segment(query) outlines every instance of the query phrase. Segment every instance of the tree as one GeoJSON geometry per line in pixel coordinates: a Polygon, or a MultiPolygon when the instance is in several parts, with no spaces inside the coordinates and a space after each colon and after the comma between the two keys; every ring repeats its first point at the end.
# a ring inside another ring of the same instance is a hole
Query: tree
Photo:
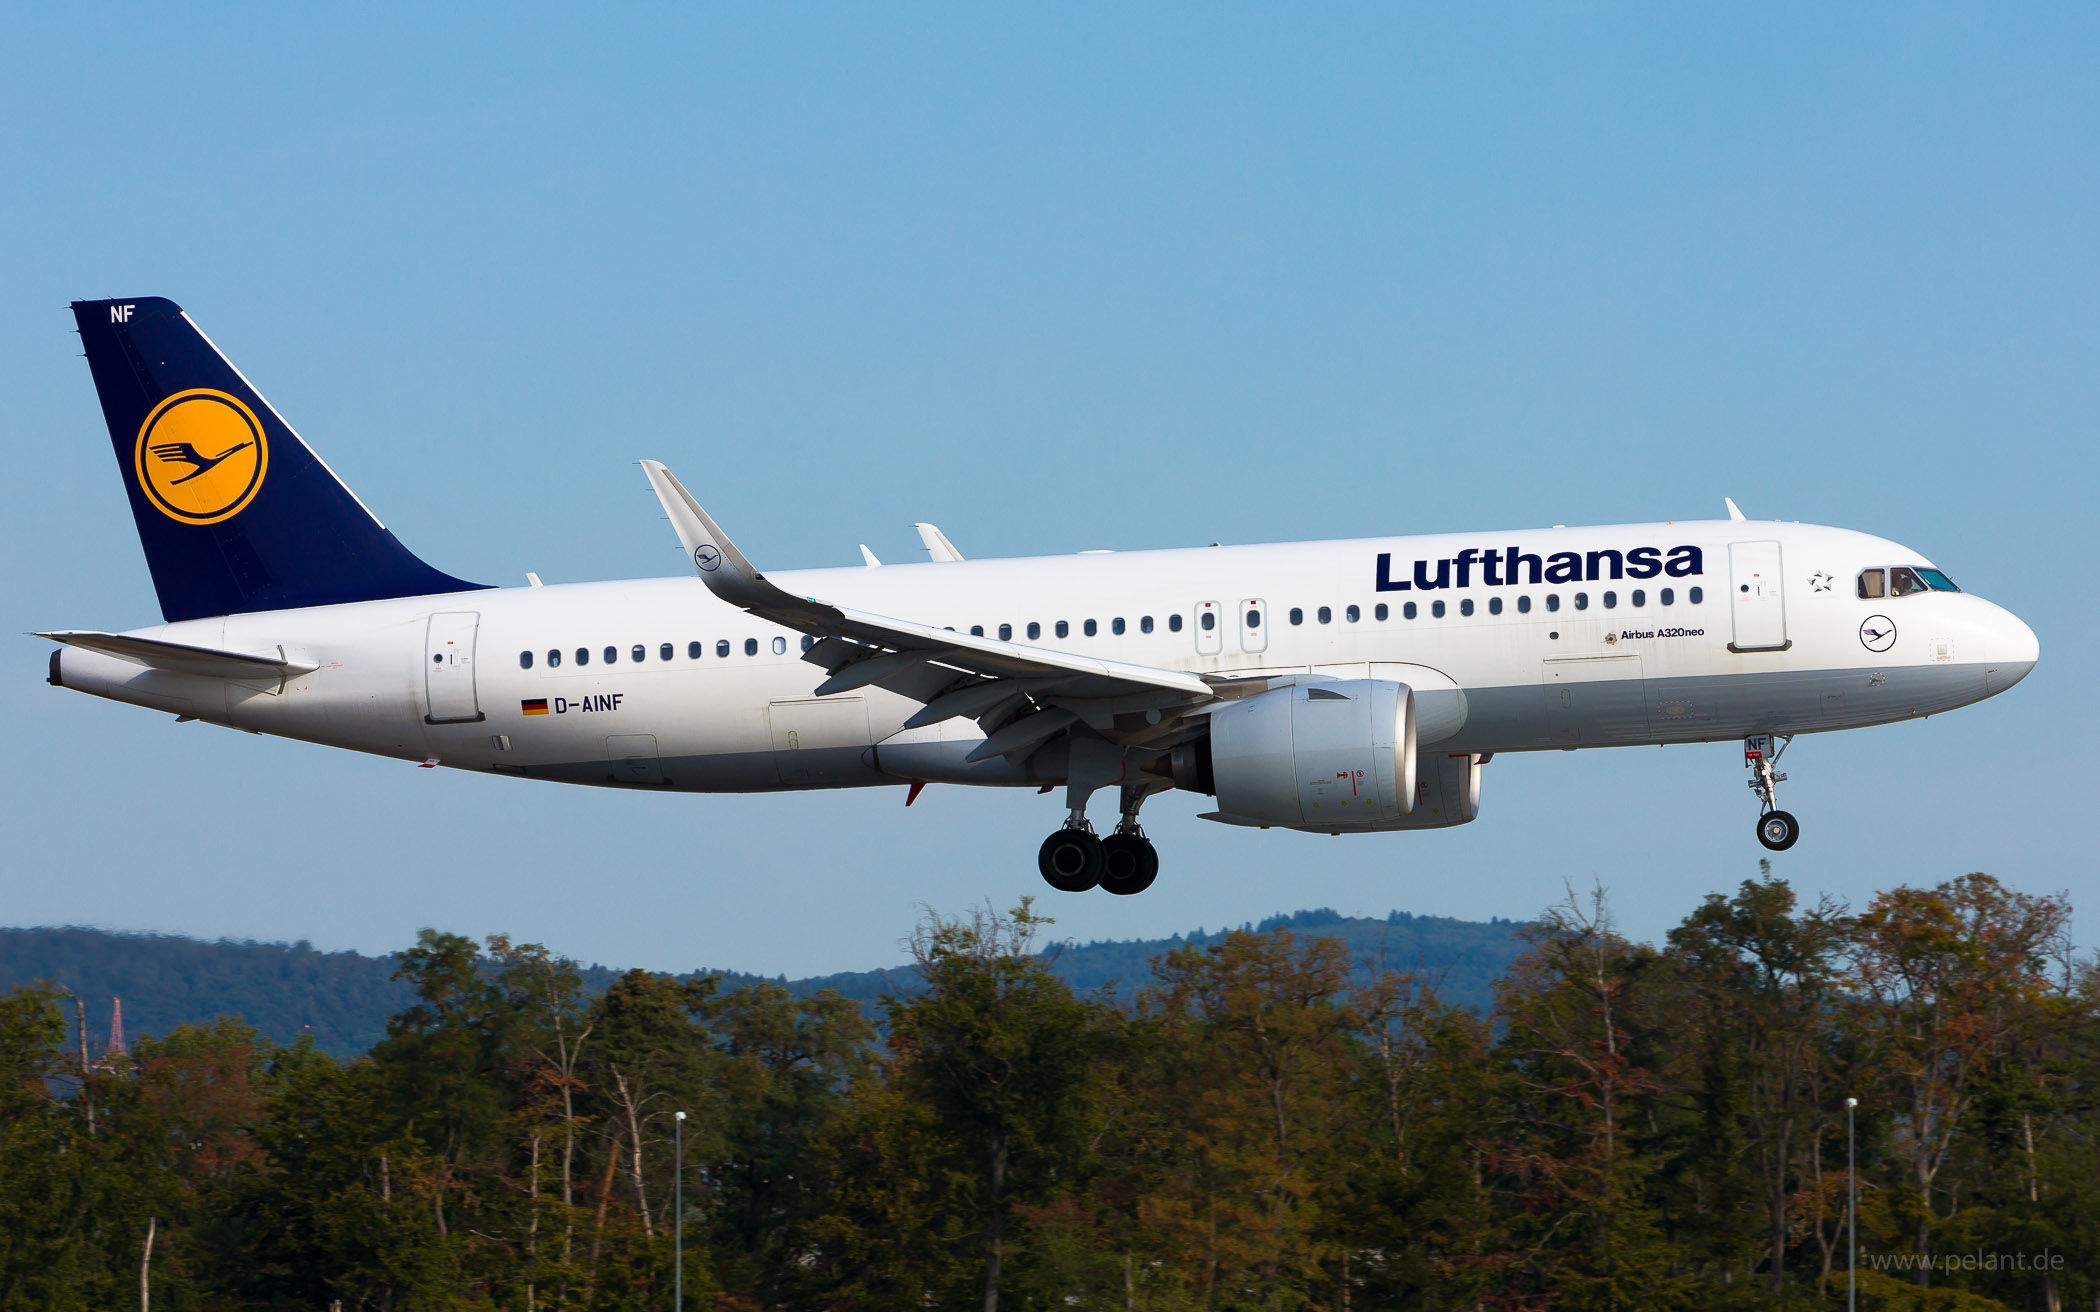
{"type": "Polygon", "coordinates": [[[1079,1000],[1031,949],[1035,935],[1050,923],[1025,900],[1002,917],[987,907],[961,918],[927,915],[909,943],[927,988],[921,995],[887,1002],[892,1082],[924,1107],[937,1139],[935,1152],[955,1170],[959,1197],[978,1217],[982,1242],[982,1299],[985,1312],[996,1312],[1008,1253],[1010,1216],[1016,1201],[1039,1201],[1054,1187],[1060,1165],[1080,1150],[1099,1049],[1099,1005],[1079,1000]]]}
{"type": "Polygon", "coordinates": [[[1853,924],[1832,901],[1798,914],[1791,886],[1768,875],[1743,883],[1732,900],[1713,893],[1668,936],[1671,959],[1682,973],[1695,1014],[1685,1017],[1703,1055],[1710,1107],[1735,1121],[1727,1131],[1749,1145],[1758,1172],[1765,1215],[1767,1287],[1775,1295],[1784,1287],[1786,1258],[1792,1232],[1789,1202],[1797,1182],[1796,1158],[1822,1121],[1814,1094],[1838,972],[1853,924]]]}
{"type": "MultiPolygon", "coordinates": [[[[1864,997],[1874,1005],[1861,1012],[1875,1057],[1884,1067],[1899,1110],[1897,1146],[1908,1168],[1914,1214],[1912,1234],[1915,1252],[1929,1252],[1936,1180],[1945,1165],[1981,1080],[1996,1062],[2009,1059],[2042,1022],[2046,1002],[2063,990],[2051,972],[2067,954],[2068,906],[2062,898],[2017,894],[1986,874],[1973,873],[1926,890],[1899,888],[1878,896],[1861,917],[1854,959],[1864,997]]],[[[1917,1283],[1930,1284],[1930,1268],[1919,1266],[1917,1283]]]]}

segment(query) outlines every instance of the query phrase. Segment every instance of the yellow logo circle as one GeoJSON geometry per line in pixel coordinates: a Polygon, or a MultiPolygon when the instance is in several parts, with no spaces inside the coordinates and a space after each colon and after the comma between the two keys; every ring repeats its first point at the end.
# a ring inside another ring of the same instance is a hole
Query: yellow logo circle
{"type": "Polygon", "coordinates": [[[141,489],[165,515],[185,523],[202,525],[225,521],[249,505],[259,489],[267,470],[268,450],[263,427],[249,408],[231,395],[211,389],[192,389],[171,395],[154,408],[140,428],[134,462],[141,489]]]}

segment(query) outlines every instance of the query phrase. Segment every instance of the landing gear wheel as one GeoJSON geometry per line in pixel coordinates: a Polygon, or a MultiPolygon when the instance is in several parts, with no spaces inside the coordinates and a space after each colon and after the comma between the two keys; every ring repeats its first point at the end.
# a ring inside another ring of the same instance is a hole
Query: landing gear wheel
{"type": "Polygon", "coordinates": [[[1091,889],[1101,882],[1105,861],[1103,841],[1084,829],[1066,828],[1052,833],[1039,849],[1039,869],[1046,882],[1059,891],[1077,893],[1091,889]]]}
{"type": "Polygon", "coordinates": [[[1159,857],[1153,844],[1141,834],[1116,832],[1101,842],[1106,864],[1099,880],[1100,887],[1111,894],[1125,896],[1137,894],[1150,887],[1159,872],[1159,857]]]}
{"type": "Polygon", "coordinates": [[[1796,844],[1800,831],[1798,822],[1790,813],[1782,810],[1772,810],[1761,816],[1757,824],[1757,836],[1762,846],[1773,851],[1786,851],[1796,844]]]}

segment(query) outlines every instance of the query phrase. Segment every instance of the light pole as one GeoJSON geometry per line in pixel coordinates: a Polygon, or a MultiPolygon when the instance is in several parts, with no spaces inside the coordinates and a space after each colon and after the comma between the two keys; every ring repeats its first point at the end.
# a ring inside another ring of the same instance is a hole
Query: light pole
{"type": "Polygon", "coordinates": [[[1856,1312],[1856,1179],[1854,1110],[1858,1104],[1857,1098],[1848,1097],[1846,1101],[1848,1136],[1848,1197],[1847,1220],[1848,1250],[1848,1312],[1856,1312]]]}
{"type": "Polygon", "coordinates": [[[679,1110],[674,1117],[674,1312],[683,1312],[682,1285],[682,1231],[683,1217],[682,1194],[682,1127],[687,1114],[679,1110]]]}

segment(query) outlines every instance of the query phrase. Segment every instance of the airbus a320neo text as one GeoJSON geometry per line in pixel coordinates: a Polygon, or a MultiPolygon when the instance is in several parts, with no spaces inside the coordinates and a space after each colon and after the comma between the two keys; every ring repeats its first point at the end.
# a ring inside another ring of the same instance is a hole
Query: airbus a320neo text
{"type": "Polygon", "coordinates": [[[692,567],[684,577],[498,589],[443,574],[405,549],[172,301],[144,298],[72,306],[166,622],[125,632],[51,631],[50,684],[193,719],[423,763],[552,782],[663,791],[732,792],[882,786],[944,784],[1063,789],[1064,821],[1039,848],[1039,871],[1056,889],[1134,894],[1152,884],[1160,862],[1138,819],[1150,797],[1175,788],[1214,799],[1206,820],[1344,835],[1465,825],[1479,814],[1482,777],[1496,753],[1742,739],[1764,846],[1791,847],[1798,822],[1776,804],[1776,760],[1795,734],[1877,725],[1947,711],[2005,691],[2032,670],[2039,644],[2028,626],[1897,542],[1839,528],[1729,519],[969,561],[933,525],[919,525],[929,561],[762,573],[663,464],[641,462],[692,567]],[[1118,815],[1105,838],[1088,821],[1089,802],[1107,790],[1118,815]]]}

